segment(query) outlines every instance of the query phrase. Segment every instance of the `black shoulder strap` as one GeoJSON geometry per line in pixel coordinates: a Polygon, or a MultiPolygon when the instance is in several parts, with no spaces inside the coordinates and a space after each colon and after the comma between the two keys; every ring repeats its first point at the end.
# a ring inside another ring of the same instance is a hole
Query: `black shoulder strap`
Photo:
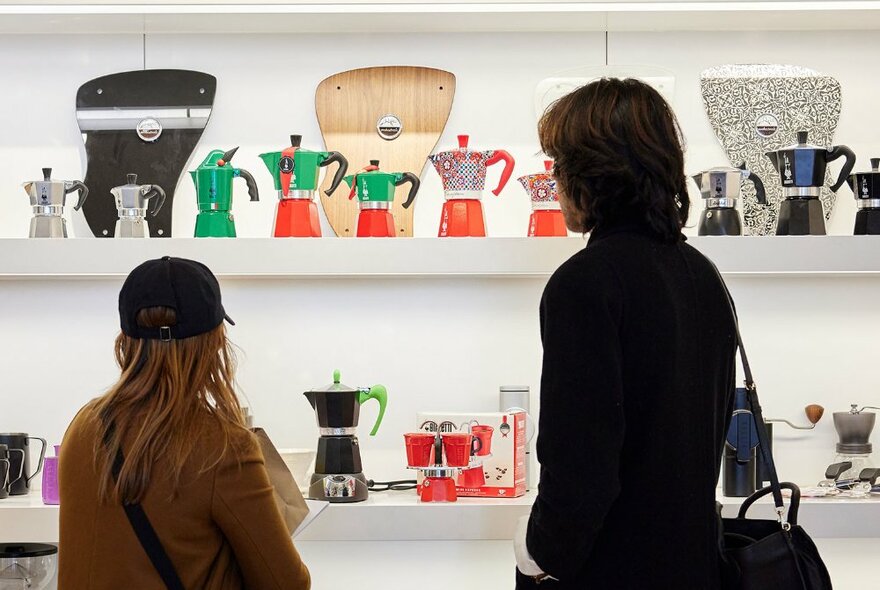
{"type": "MultiPolygon", "coordinates": [[[[184,587],[171,561],[148,518],[141,504],[123,504],[123,509],[139,541],[168,590],[184,590],[184,587]]],[[[124,460],[123,454],[120,448],[115,458],[112,467],[112,472],[114,480],[118,479],[124,460]]]]}
{"type": "Polygon", "coordinates": [[[719,270],[713,263],[713,267],[726,294],[734,320],[737,344],[742,365],[749,406],[755,422],[761,454],[766,466],[770,481],[770,487],[777,512],[781,520],[783,519],[784,505],[781,488],[771,451],[770,443],[757,394],[757,389],[740,333],[738,320],[732,296],[719,270]]]}

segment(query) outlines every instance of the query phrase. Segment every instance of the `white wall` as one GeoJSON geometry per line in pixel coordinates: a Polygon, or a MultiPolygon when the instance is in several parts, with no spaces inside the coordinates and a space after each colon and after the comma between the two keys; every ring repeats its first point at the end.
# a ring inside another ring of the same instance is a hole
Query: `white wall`
{"type": "MultiPolygon", "coordinates": [[[[5,130],[0,139],[0,237],[25,236],[30,210],[19,182],[37,177],[41,166],[52,165],[58,178],[81,178],[83,153],[73,111],[77,85],[95,76],[144,66],[202,69],[219,77],[214,114],[194,157],[199,161],[209,149],[242,145],[235,164],[251,170],[265,193],[260,204],[238,198],[235,209],[240,236],[267,236],[274,204],[270,180],[256,154],[283,146],[290,132],[303,133],[306,146],[322,145],[313,109],[314,88],[326,75],[354,67],[404,62],[446,68],[457,74],[457,98],[440,147],[454,146],[457,133],[470,132],[473,147],[506,148],[517,157],[516,175],[540,170],[532,97],[535,83],[559,70],[606,62],[604,34],[564,34],[273,36],[0,36],[0,104],[5,130]]],[[[364,410],[362,439],[370,477],[402,476],[400,433],[410,428],[417,410],[495,409],[498,384],[524,383],[536,392],[541,364],[536,311],[543,281],[470,279],[378,280],[223,282],[226,305],[239,323],[230,333],[243,350],[240,381],[257,417],[281,446],[312,446],[317,432],[302,390],[326,383],[337,366],[351,386],[384,382],[391,398],[386,424],[374,440],[365,435],[375,409],[364,410]]],[[[880,316],[869,304],[880,296],[878,279],[738,279],[732,282],[767,415],[798,418],[805,404],[818,401],[831,410],[845,410],[849,403],[880,403],[869,358],[880,316]]],[[[116,330],[115,301],[119,281],[0,281],[0,402],[0,431],[25,430],[58,441],[75,409],[113,382],[112,341],[116,330]]],[[[865,75],[865,58],[880,49],[880,40],[871,32],[793,34],[611,34],[608,42],[611,63],[661,65],[677,73],[675,104],[689,142],[688,170],[723,163],[723,155],[704,117],[697,76],[704,67],[727,62],[782,61],[813,67],[838,77],[844,88],[844,105],[837,140],[858,152],[860,169],[877,152],[874,78],[865,75]]],[[[814,484],[830,461],[835,438],[829,417],[813,432],[797,437],[780,429],[777,446],[783,477],[814,484]]],[[[501,197],[484,200],[491,235],[523,235],[529,206],[519,185],[512,181],[501,197]]],[[[416,207],[416,235],[434,236],[442,198],[436,173],[426,169],[416,207]]],[[[195,215],[193,189],[185,177],[176,195],[174,232],[189,236],[195,215]]],[[[842,189],[830,233],[850,234],[854,209],[848,189],[842,189]]],[[[85,224],[77,215],[73,230],[84,236],[85,224]]]]}

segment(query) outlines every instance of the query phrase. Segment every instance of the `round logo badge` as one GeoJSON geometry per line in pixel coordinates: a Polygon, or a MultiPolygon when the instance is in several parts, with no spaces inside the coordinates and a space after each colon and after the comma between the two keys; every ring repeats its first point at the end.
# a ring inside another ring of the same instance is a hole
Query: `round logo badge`
{"type": "Polygon", "coordinates": [[[779,128],[779,123],[777,118],[771,114],[766,114],[759,116],[756,122],[756,131],[758,135],[765,138],[769,138],[776,134],[779,128]]]}
{"type": "Polygon", "coordinates": [[[280,159],[279,168],[282,173],[291,173],[294,169],[295,166],[294,159],[288,156],[285,156],[280,159]]]}
{"type": "Polygon", "coordinates": [[[403,127],[400,119],[395,114],[387,114],[379,118],[376,126],[379,136],[386,140],[393,140],[400,136],[403,127]]]}
{"type": "Polygon", "coordinates": [[[146,142],[152,142],[157,140],[160,136],[163,130],[161,123],[157,120],[153,118],[146,118],[139,122],[136,127],[136,132],[140,139],[146,142]]]}

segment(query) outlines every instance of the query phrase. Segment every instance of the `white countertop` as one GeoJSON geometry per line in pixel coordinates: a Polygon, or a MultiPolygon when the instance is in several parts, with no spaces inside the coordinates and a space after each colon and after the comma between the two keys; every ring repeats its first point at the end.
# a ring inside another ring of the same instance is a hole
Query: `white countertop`
{"type": "MultiPolygon", "coordinates": [[[[511,538],[518,517],[529,513],[535,492],[511,499],[460,498],[456,503],[422,504],[414,492],[374,492],[366,502],[351,504],[330,504],[304,529],[297,536],[297,541],[452,541],[505,540],[511,538]]],[[[864,499],[840,498],[802,498],[799,521],[814,538],[880,538],[880,496],[864,499]]],[[[0,542],[13,540],[21,542],[58,542],[58,506],[44,506],[38,493],[0,500],[0,542]]],[[[751,518],[775,518],[770,498],[765,496],[748,512],[751,518]]],[[[726,516],[734,517],[742,500],[737,498],[724,498],[719,495],[726,516]]]]}

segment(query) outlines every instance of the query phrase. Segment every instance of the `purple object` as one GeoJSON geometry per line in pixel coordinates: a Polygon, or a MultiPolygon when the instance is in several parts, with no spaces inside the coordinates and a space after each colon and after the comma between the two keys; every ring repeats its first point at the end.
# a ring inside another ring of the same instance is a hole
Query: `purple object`
{"type": "Polygon", "coordinates": [[[60,446],[55,444],[55,457],[46,457],[44,461],[42,477],[42,495],[43,503],[47,505],[56,505],[60,504],[60,498],[58,482],[58,458],[60,451],[60,446]]]}

